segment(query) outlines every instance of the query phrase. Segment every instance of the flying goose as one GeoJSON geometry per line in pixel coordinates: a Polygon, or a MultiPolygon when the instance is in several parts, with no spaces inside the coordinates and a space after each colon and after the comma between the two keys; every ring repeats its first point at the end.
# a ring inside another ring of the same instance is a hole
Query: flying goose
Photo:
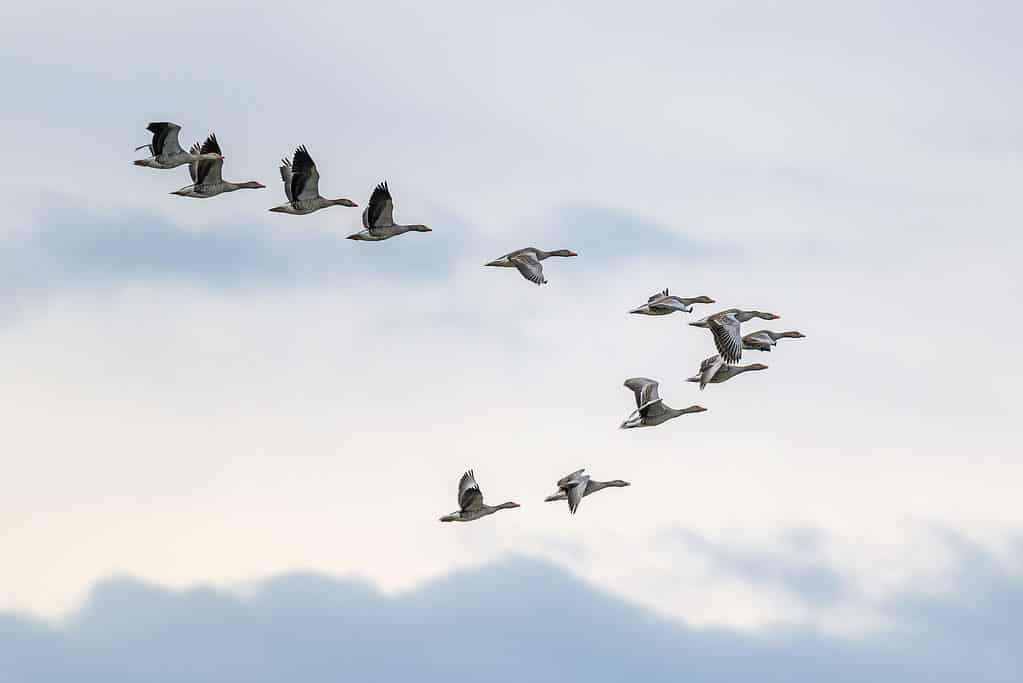
{"type": "Polygon", "coordinates": [[[410,231],[425,232],[432,232],[431,228],[425,225],[418,224],[406,225],[396,224],[393,219],[393,200],[386,182],[379,183],[372,193],[368,204],[362,215],[364,230],[348,236],[348,239],[367,241],[381,241],[410,231]]]}
{"type": "Polygon", "coordinates": [[[710,304],[716,301],[704,295],[690,298],[686,298],[670,295],[668,289],[663,290],[650,296],[647,303],[639,307],[629,311],[629,313],[656,316],[668,315],[677,311],[692,313],[692,304],[697,303],[710,304]]]}
{"type": "Polygon", "coordinates": [[[295,149],[292,162],[282,158],[282,164],[279,168],[288,203],[269,209],[269,211],[296,215],[305,215],[330,206],[357,207],[356,203],[348,199],[326,199],[319,194],[318,184],[320,176],[315,164],[304,145],[295,149]]]}
{"type": "Polygon", "coordinates": [[[623,487],[630,486],[630,483],[622,480],[615,480],[603,482],[594,480],[584,473],[585,469],[580,469],[564,477],[557,482],[558,491],[545,498],[545,502],[568,500],[570,512],[575,513],[582,498],[607,487],[623,487]]]}
{"type": "Polygon", "coordinates": [[[698,382],[702,391],[708,383],[720,383],[745,372],[767,369],[767,365],[756,363],[740,366],[725,364],[718,354],[704,360],[701,364],[698,374],[687,379],[688,382],[698,382]]]}
{"type": "Polygon", "coordinates": [[[552,251],[544,251],[534,247],[527,247],[509,253],[495,260],[485,264],[485,266],[506,267],[513,267],[518,269],[520,273],[525,279],[538,285],[544,284],[548,281],[544,277],[541,261],[552,256],[567,257],[577,256],[576,252],[566,249],[560,249],[552,251]]]}
{"type": "MultiPolygon", "coordinates": [[[[198,159],[189,163],[189,171],[193,184],[170,194],[187,197],[202,198],[207,198],[241,189],[262,189],[266,186],[256,181],[236,183],[224,181],[222,177],[223,156],[214,160],[198,159]]],[[[197,156],[210,153],[221,155],[221,150],[215,135],[212,132],[201,146],[197,143],[192,146],[190,153],[197,156]]]]}
{"type": "Polygon", "coordinates": [[[170,122],[150,122],[146,129],[154,135],[151,143],[137,147],[135,151],[143,149],[148,149],[151,155],[148,159],[134,160],[133,165],[161,169],[171,169],[189,163],[202,160],[207,161],[218,161],[224,158],[219,152],[184,152],[180,146],[178,136],[181,126],[170,122]]]}
{"type": "Polygon", "coordinates": [[[740,362],[743,345],[740,331],[741,323],[757,317],[767,320],[773,320],[781,317],[774,314],[757,311],[746,311],[738,309],[727,309],[698,321],[688,323],[693,326],[710,329],[718,352],[725,363],[732,364],[740,362]]]}
{"type": "Polygon", "coordinates": [[[768,330],[759,330],[742,337],[743,349],[766,351],[771,351],[771,347],[776,345],[777,341],[783,338],[805,338],[804,334],[797,331],[775,332],[768,330]]]}
{"type": "Polygon", "coordinates": [[[473,470],[469,470],[462,475],[459,483],[458,498],[460,509],[450,514],[441,517],[438,521],[445,522],[459,521],[464,522],[472,521],[494,513],[502,509],[519,508],[519,504],[512,502],[506,502],[496,506],[490,506],[483,503],[483,495],[474,477],[473,470]]]}
{"type": "Polygon", "coordinates": [[[707,411],[702,406],[694,405],[684,409],[673,409],[663,403],[658,394],[658,382],[649,378],[638,377],[627,379],[623,385],[634,392],[636,401],[637,407],[620,426],[620,428],[633,428],[659,425],[669,420],[685,414],[707,411]]]}

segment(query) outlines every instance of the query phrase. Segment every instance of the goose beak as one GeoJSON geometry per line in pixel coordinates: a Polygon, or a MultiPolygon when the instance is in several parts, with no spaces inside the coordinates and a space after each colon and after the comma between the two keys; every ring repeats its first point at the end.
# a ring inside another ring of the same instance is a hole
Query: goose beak
{"type": "Polygon", "coordinates": [[[267,211],[274,212],[283,212],[283,209],[280,207],[274,207],[272,208],[271,208],[267,211]]]}
{"type": "Polygon", "coordinates": [[[497,266],[501,265],[499,260],[494,260],[483,265],[488,266],[497,266]]]}

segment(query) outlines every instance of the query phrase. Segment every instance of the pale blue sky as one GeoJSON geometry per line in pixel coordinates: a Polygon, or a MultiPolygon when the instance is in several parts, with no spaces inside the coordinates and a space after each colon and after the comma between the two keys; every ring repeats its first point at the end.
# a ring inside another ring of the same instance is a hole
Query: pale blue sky
{"type": "MultiPolygon", "coordinates": [[[[1013,312],[1023,290],[1018,270],[1023,103],[1019,90],[1021,10],[1013,3],[644,3],[519,4],[509,13],[474,3],[307,4],[300,14],[282,5],[106,2],[88,6],[12,4],[0,29],[0,75],[5,83],[5,220],[0,227],[0,413],[0,546],[0,652],[30,640],[44,662],[69,647],[94,678],[133,680],[108,645],[155,617],[129,598],[135,586],[182,611],[199,594],[198,619],[229,625],[235,648],[265,637],[252,623],[307,606],[269,589],[277,575],[308,570],[303,590],[328,596],[351,580],[366,583],[365,604],[448,620],[550,599],[549,585],[589,591],[602,606],[585,638],[558,633],[569,652],[599,646],[601,620],[627,615],[626,633],[656,632],[657,646],[641,662],[666,679],[736,680],[730,658],[749,657],[766,680],[927,680],[926,647],[941,646],[945,674],[967,664],[974,624],[988,633],[1023,629],[1016,612],[1023,573],[1018,368],[1011,354],[1023,328],[1013,312]],[[683,381],[711,351],[708,336],[676,318],[646,319],[624,313],[662,288],[783,315],[770,329],[802,329],[809,337],[755,358],[771,368],[702,393],[683,381]],[[299,143],[317,159],[324,194],[365,201],[376,182],[389,180],[400,218],[435,230],[373,245],[348,241],[362,210],[335,208],[301,218],[267,213],[283,199],[275,164],[299,143]],[[269,186],[201,202],[169,196],[188,174],[131,167],[149,120],[177,120],[188,143],[215,130],[227,156],[224,176],[269,186]],[[656,376],[669,404],[703,403],[710,411],[638,434],[615,429],[632,408],[624,377],[656,376]],[[454,529],[435,520],[452,509],[458,475],[473,466],[488,496],[524,507],[454,529]],[[577,516],[541,502],[559,476],[585,465],[598,479],[627,478],[634,486],[590,498],[577,516]],[[543,289],[482,263],[525,244],[577,250],[581,257],[550,263],[543,289]],[[464,578],[499,595],[437,606],[464,578]],[[109,614],[108,642],[81,640],[83,618],[109,614]],[[528,591],[497,587],[510,571],[528,574],[528,591]],[[678,653],[699,653],[710,637],[721,659],[678,653]]],[[[1022,667],[1018,654],[993,635],[981,680],[1010,680],[1022,667]]],[[[562,673],[537,638],[517,680],[562,673]]],[[[311,644],[333,653],[336,614],[310,620],[311,644]]],[[[492,653],[512,636],[499,627],[475,635],[474,649],[492,653]]],[[[194,662],[195,680],[237,661],[236,652],[194,662]]],[[[429,671],[448,672],[458,644],[430,632],[443,646],[429,671]]],[[[291,647],[267,653],[267,672],[293,667],[291,647]]],[[[517,612],[509,629],[541,629],[548,616],[517,612]]],[[[14,681],[60,680],[29,663],[14,681]]],[[[172,641],[198,625],[168,625],[172,641]]]]}

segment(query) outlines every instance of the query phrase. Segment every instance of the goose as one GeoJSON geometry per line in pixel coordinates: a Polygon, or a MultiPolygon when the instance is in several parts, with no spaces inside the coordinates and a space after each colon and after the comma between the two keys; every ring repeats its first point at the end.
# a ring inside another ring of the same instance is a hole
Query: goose
{"type": "Polygon", "coordinates": [[[330,206],[357,207],[356,203],[348,199],[326,199],[319,194],[318,184],[320,176],[315,164],[304,145],[296,148],[291,162],[282,158],[282,164],[279,168],[288,203],[269,209],[268,211],[296,215],[305,215],[330,206]]]}
{"type": "Polygon", "coordinates": [[[623,487],[630,486],[630,483],[622,480],[615,480],[602,482],[594,480],[584,473],[585,469],[580,469],[564,477],[557,482],[558,491],[545,498],[545,502],[568,500],[570,512],[575,513],[582,498],[605,488],[610,487],[623,487]]]}
{"type": "Polygon", "coordinates": [[[669,289],[665,289],[650,296],[647,303],[639,307],[629,311],[629,313],[656,316],[668,315],[677,311],[692,313],[692,304],[696,303],[709,304],[716,302],[712,299],[704,295],[688,298],[669,295],[669,289]]]}
{"type": "Polygon", "coordinates": [[[143,149],[148,149],[151,155],[148,159],[134,160],[133,165],[159,169],[171,169],[189,163],[200,161],[220,161],[224,157],[218,152],[196,152],[193,146],[193,151],[185,153],[180,146],[178,136],[181,126],[170,122],[150,122],[146,129],[154,135],[151,143],[137,147],[135,151],[143,149]]]}
{"type": "MultiPolygon", "coordinates": [[[[264,189],[265,185],[255,181],[236,183],[223,180],[222,176],[223,158],[213,160],[200,160],[192,161],[189,165],[189,171],[193,184],[170,194],[181,196],[199,198],[207,198],[241,189],[264,189]]],[[[197,142],[189,151],[194,155],[212,153],[221,154],[221,150],[215,135],[211,133],[201,147],[197,142]]]]}
{"type": "Polygon", "coordinates": [[[757,363],[741,366],[725,364],[719,355],[714,355],[704,360],[701,364],[698,374],[686,379],[690,382],[698,382],[702,391],[708,383],[720,383],[745,372],[767,369],[767,365],[757,363]]]}
{"type": "Polygon", "coordinates": [[[568,249],[560,249],[552,251],[546,251],[533,247],[526,247],[509,253],[493,261],[486,263],[485,266],[504,267],[513,267],[518,269],[520,273],[525,279],[538,285],[548,283],[543,274],[543,270],[540,262],[552,256],[565,257],[574,257],[578,254],[568,249]]]}
{"type": "Polygon", "coordinates": [[[775,332],[768,330],[759,330],[742,337],[743,349],[765,351],[771,351],[771,347],[775,346],[778,340],[785,338],[806,338],[803,333],[796,331],[775,332]]]}
{"type": "Polygon", "coordinates": [[[727,309],[698,321],[688,323],[692,326],[710,329],[718,352],[725,363],[732,364],[740,362],[743,345],[740,331],[741,323],[756,317],[768,320],[773,320],[781,317],[775,314],[756,311],[748,311],[737,309],[727,309]]]}
{"type": "Polygon", "coordinates": [[[473,470],[470,469],[463,474],[459,482],[458,497],[459,510],[447,515],[440,517],[439,522],[469,522],[494,513],[500,510],[521,507],[515,502],[506,502],[496,506],[490,506],[483,503],[483,495],[475,479],[473,470]]]}
{"type": "Polygon", "coordinates": [[[386,182],[380,182],[373,191],[368,204],[362,215],[364,230],[348,236],[348,239],[367,241],[382,241],[411,231],[422,232],[432,232],[431,228],[425,225],[418,224],[406,225],[396,224],[393,219],[393,200],[386,182]]]}
{"type": "Polygon", "coordinates": [[[703,412],[708,409],[695,405],[682,409],[673,409],[663,403],[658,394],[658,382],[649,378],[638,377],[627,379],[623,385],[634,392],[636,401],[637,407],[620,426],[622,429],[655,426],[685,414],[703,412]]]}

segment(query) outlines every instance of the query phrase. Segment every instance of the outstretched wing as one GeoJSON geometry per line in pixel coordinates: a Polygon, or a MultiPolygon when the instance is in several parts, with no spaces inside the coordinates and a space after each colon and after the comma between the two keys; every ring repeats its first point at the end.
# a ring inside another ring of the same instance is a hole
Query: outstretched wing
{"type": "Polygon", "coordinates": [[[664,298],[668,296],[668,290],[667,288],[661,292],[656,293],[648,298],[648,304],[660,299],[664,298]]]}
{"type": "Polygon", "coordinates": [[[730,364],[735,364],[741,359],[742,349],[742,341],[740,333],[740,324],[732,313],[713,316],[708,322],[718,351],[724,361],[730,364]]]}
{"type": "Polygon", "coordinates": [[[532,253],[522,253],[510,259],[511,262],[525,279],[538,285],[544,284],[547,282],[544,277],[542,265],[532,253]]]}
{"type": "Polygon", "coordinates": [[[624,386],[634,392],[637,406],[637,409],[642,410],[647,405],[660,400],[658,390],[659,382],[648,378],[638,377],[625,380],[624,386]]]}
{"type": "Polygon", "coordinates": [[[558,480],[557,485],[560,488],[564,488],[577,481],[585,470],[585,467],[567,475],[558,480]]]}
{"type": "Polygon", "coordinates": [[[153,155],[158,157],[164,155],[174,155],[182,152],[178,139],[179,125],[171,122],[152,122],[147,125],[147,130],[153,134],[153,140],[151,144],[151,148],[153,155]]]}
{"type": "Polygon", "coordinates": [[[293,157],[291,179],[291,201],[306,201],[319,197],[318,183],[319,179],[319,174],[314,162],[304,146],[300,146],[296,150],[293,157]]]}
{"type": "Polygon", "coordinates": [[[481,508],[483,504],[483,496],[478,484],[475,480],[473,470],[469,470],[462,475],[459,484],[458,500],[461,511],[465,512],[481,508]]]}
{"type": "Polygon", "coordinates": [[[291,188],[292,177],[293,175],[291,161],[282,158],[282,163],[279,169],[284,186],[286,197],[289,202],[294,201],[291,188]]]}
{"type": "MultiPolygon", "coordinates": [[[[197,165],[196,179],[194,181],[196,185],[218,185],[223,182],[222,177],[222,171],[223,159],[217,159],[215,160],[200,160],[197,165]]],[[[221,150],[217,141],[215,134],[211,133],[202,145],[200,149],[200,154],[207,154],[211,153],[222,154],[221,150]]]]}
{"type": "Polygon", "coordinates": [[[393,201],[386,181],[378,184],[372,193],[368,204],[364,211],[362,216],[364,228],[371,230],[375,228],[383,228],[393,226],[393,201]]]}

